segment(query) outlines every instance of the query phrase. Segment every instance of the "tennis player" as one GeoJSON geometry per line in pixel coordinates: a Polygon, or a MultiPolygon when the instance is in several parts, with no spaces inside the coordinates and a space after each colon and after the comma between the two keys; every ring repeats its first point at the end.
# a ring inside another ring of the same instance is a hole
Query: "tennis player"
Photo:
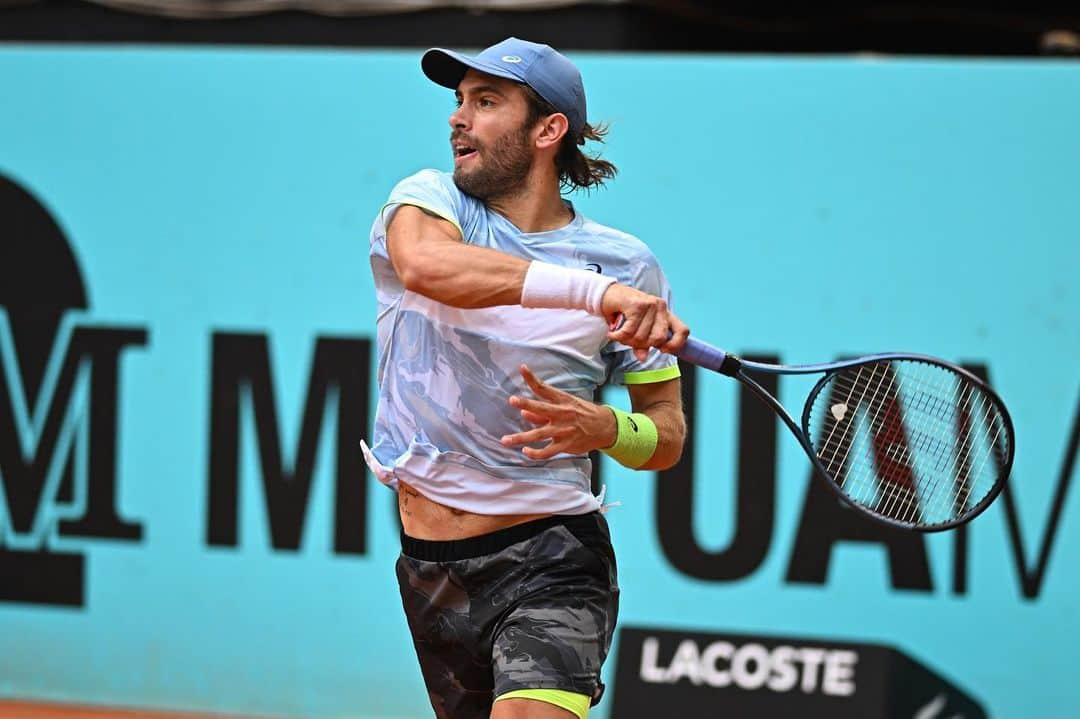
{"type": "Polygon", "coordinates": [[[584,719],[603,692],[600,673],[612,639],[618,604],[616,565],[601,500],[590,491],[590,451],[599,449],[632,469],[663,469],[678,462],[685,436],[676,352],[690,332],[671,310],[669,287],[655,257],[639,239],[584,218],[560,191],[599,186],[617,172],[611,163],[583,154],[581,146],[607,132],[587,123],[585,94],[579,72],[569,60],[548,46],[510,38],[471,57],[439,48],[424,53],[421,66],[428,78],[456,92],[457,108],[449,117],[454,172],[422,171],[398,183],[373,224],[369,250],[378,303],[379,397],[372,447],[362,447],[373,473],[397,492],[403,532],[397,575],[407,620],[435,716],[448,719],[584,719]],[[593,402],[595,389],[609,382],[627,387],[632,414],[593,402]]]}

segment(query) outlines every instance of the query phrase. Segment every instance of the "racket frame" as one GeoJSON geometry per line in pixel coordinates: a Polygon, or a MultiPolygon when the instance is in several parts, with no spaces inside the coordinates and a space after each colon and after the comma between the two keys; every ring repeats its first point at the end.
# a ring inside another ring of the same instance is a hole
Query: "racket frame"
{"type": "Polygon", "coordinates": [[[772,408],[795,436],[822,481],[848,506],[876,522],[902,530],[928,533],[947,530],[967,523],[983,512],[1001,492],[1011,471],[1015,448],[1015,435],[1011,418],[1002,400],[981,378],[960,366],[932,356],[897,352],[871,354],[827,363],[796,365],[777,365],[744,360],[732,354],[691,337],[679,356],[692,364],[736,379],[772,408]],[[999,464],[996,483],[976,505],[959,517],[944,523],[927,525],[899,521],[874,512],[849,497],[823,465],[810,441],[809,418],[814,400],[833,375],[846,368],[893,360],[918,361],[938,366],[956,373],[979,388],[994,405],[1003,419],[1008,438],[1007,453],[1003,461],[995,457],[999,464]],[[801,427],[779,401],[743,370],[762,374],[785,375],[823,374],[808,394],[803,407],[801,427]]]}

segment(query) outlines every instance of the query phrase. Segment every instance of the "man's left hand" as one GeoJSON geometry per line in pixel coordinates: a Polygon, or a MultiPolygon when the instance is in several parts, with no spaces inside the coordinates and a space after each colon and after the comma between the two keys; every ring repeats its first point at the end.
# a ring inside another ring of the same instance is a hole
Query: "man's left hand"
{"type": "Polygon", "coordinates": [[[582,455],[596,449],[609,447],[615,443],[617,428],[614,415],[608,408],[580,398],[550,386],[536,377],[526,365],[522,365],[519,371],[535,397],[529,398],[514,395],[509,398],[509,403],[520,411],[523,418],[535,427],[523,432],[502,436],[501,441],[504,446],[528,445],[547,441],[546,445],[539,448],[524,446],[521,451],[532,460],[544,460],[560,454],[582,455]]]}

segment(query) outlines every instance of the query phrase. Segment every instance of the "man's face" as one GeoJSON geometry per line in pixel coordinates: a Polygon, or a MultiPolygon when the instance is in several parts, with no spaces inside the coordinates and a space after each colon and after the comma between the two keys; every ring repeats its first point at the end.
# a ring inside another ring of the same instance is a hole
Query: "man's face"
{"type": "Polygon", "coordinates": [[[452,129],[451,142],[454,155],[454,181],[461,190],[482,200],[489,200],[515,191],[520,188],[532,165],[533,153],[530,128],[524,127],[527,114],[527,104],[523,89],[515,82],[469,70],[459,85],[456,94],[458,106],[448,119],[452,129]]]}

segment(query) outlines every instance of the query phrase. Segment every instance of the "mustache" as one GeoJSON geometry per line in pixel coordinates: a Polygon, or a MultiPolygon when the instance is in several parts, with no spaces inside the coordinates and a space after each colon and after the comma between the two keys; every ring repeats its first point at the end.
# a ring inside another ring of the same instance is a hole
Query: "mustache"
{"type": "Polygon", "coordinates": [[[461,131],[453,131],[450,137],[450,143],[460,142],[478,150],[482,147],[482,144],[474,138],[461,131]]]}

